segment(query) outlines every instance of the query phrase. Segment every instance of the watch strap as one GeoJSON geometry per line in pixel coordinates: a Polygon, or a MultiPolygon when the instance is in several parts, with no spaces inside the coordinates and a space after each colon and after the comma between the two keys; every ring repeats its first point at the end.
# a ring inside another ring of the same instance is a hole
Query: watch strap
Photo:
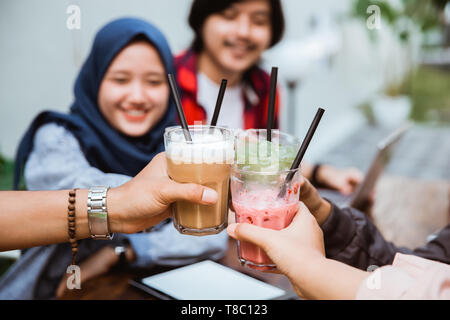
{"type": "Polygon", "coordinates": [[[109,231],[108,215],[106,197],[109,187],[101,186],[90,187],[88,194],[88,199],[87,203],[88,211],[88,221],[91,237],[93,239],[111,240],[113,236],[109,231]]]}

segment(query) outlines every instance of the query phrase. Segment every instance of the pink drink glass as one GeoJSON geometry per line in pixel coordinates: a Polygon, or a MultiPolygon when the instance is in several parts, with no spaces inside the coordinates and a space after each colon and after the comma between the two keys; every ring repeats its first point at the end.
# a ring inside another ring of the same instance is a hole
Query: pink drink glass
{"type": "MultiPolygon", "coordinates": [[[[245,166],[239,166],[235,163],[232,167],[231,172],[231,182],[230,186],[232,198],[232,204],[236,217],[236,222],[241,223],[249,223],[258,226],[278,230],[286,228],[291,222],[298,209],[300,186],[300,169],[271,170],[265,172],[248,170],[245,166]],[[285,182],[285,178],[292,171],[295,173],[292,180],[286,184],[286,193],[281,199],[278,196],[285,182]]],[[[241,264],[259,270],[270,270],[277,268],[263,250],[258,246],[242,241],[238,241],[238,256],[241,264]]],[[[296,148],[298,140],[285,140],[279,143],[295,143],[296,148]]],[[[282,134],[286,136],[290,135],[282,134]]]]}

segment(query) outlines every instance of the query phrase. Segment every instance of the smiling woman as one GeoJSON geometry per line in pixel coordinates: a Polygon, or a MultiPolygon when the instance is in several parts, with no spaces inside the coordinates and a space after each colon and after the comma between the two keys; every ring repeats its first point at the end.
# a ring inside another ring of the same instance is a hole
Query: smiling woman
{"type": "Polygon", "coordinates": [[[169,94],[165,68],[156,49],[142,36],[138,36],[125,48],[117,55],[107,70],[100,86],[98,97],[98,105],[103,115],[114,128],[126,135],[136,137],[144,135],[151,128],[160,121],[166,111],[168,106],[169,94]]]}
{"type": "MultiPolygon", "coordinates": [[[[126,183],[149,163],[155,155],[164,150],[163,135],[166,127],[175,125],[175,108],[169,93],[166,73],[175,73],[171,51],[163,34],[153,25],[140,19],[124,18],[107,23],[97,34],[90,53],[82,67],[75,83],[75,99],[68,114],[46,111],[37,116],[22,140],[16,161],[15,184],[19,182],[23,166],[26,185],[29,190],[53,190],[105,186],[116,187],[126,183]]],[[[120,260],[120,266],[151,267],[157,264],[183,265],[207,258],[218,259],[226,251],[227,237],[225,233],[202,238],[184,237],[166,220],[148,233],[126,235],[116,234],[113,240],[107,242],[88,239],[80,241],[78,248],[78,258],[80,263],[82,278],[86,280],[109,270],[119,259],[115,248],[126,254],[120,260]]],[[[46,299],[62,294],[65,288],[64,272],[71,259],[70,246],[60,244],[47,247],[35,247],[28,250],[0,283],[0,300],[3,292],[9,292],[13,297],[21,299],[33,298],[46,299]]]]}

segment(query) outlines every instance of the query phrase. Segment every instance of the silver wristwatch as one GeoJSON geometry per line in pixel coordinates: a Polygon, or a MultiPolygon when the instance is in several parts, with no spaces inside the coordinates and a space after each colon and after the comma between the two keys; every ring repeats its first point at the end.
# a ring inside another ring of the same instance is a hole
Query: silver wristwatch
{"type": "Polygon", "coordinates": [[[90,187],[88,194],[88,199],[87,203],[88,211],[88,221],[91,237],[94,239],[111,240],[113,236],[109,231],[108,217],[106,199],[106,195],[109,187],[101,186],[90,187]]]}

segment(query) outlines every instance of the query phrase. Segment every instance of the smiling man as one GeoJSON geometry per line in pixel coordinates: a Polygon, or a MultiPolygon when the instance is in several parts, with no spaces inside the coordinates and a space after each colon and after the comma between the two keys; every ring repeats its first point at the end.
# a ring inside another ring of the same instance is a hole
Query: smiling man
{"type": "MultiPolygon", "coordinates": [[[[194,37],[191,47],[180,54],[176,59],[177,79],[180,86],[182,103],[187,122],[191,125],[197,122],[210,123],[213,115],[220,84],[223,78],[229,80],[217,125],[244,129],[255,128],[266,129],[270,81],[270,76],[258,66],[263,52],[281,41],[284,29],[284,19],[280,0],[193,0],[189,16],[189,24],[194,32],[194,37]]],[[[327,165],[313,167],[310,163],[302,163],[302,174],[308,179],[328,188],[335,189],[345,194],[351,193],[362,179],[362,173],[355,169],[340,169],[327,165]]],[[[279,128],[279,95],[277,91],[273,129],[279,128]]]]}
{"type": "MultiPolygon", "coordinates": [[[[268,96],[270,81],[270,76],[257,65],[264,51],[275,44],[281,39],[284,28],[284,20],[279,0],[222,0],[218,1],[194,0],[189,17],[189,23],[195,34],[194,40],[191,47],[176,58],[178,81],[182,90],[182,101],[188,123],[192,124],[196,121],[208,122],[211,120],[219,86],[223,78],[228,79],[228,87],[225,95],[219,120],[219,124],[235,128],[266,128],[268,96]]],[[[278,128],[278,107],[275,116],[275,127],[278,128]]]]}

